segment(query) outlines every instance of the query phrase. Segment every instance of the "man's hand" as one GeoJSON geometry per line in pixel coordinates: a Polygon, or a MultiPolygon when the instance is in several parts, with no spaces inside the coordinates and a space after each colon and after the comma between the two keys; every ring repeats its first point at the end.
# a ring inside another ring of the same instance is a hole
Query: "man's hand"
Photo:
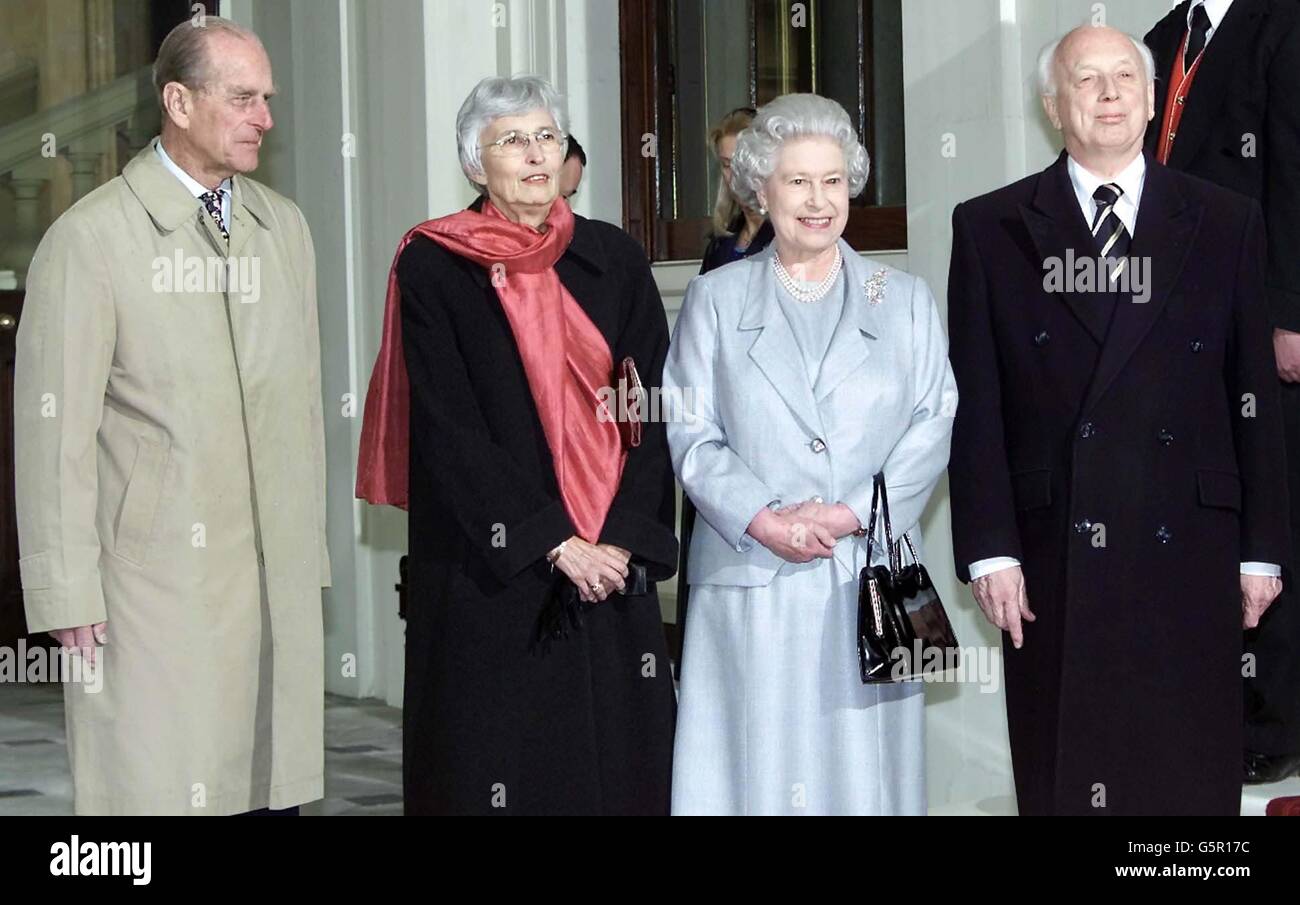
{"type": "Polygon", "coordinates": [[[1300,382],[1300,333],[1290,331],[1275,327],[1273,334],[1273,340],[1276,363],[1280,379],[1285,382],[1294,383],[1300,382]]]}
{"type": "Polygon", "coordinates": [[[72,628],[51,630],[47,632],[56,639],[63,648],[69,650],[80,650],[83,660],[93,667],[96,661],[96,644],[106,644],[106,621],[92,625],[72,628]]]}
{"type": "Polygon", "coordinates": [[[850,535],[862,527],[856,515],[850,507],[843,503],[827,504],[815,496],[812,499],[781,508],[778,513],[791,515],[818,522],[827,528],[836,539],[850,535]]]}
{"type": "Polygon", "coordinates": [[[1255,628],[1266,610],[1281,592],[1283,584],[1278,577],[1241,574],[1240,579],[1242,594],[1243,626],[1247,629],[1255,628]]]}
{"type": "Polygon", "coordinates": [[[987,619],[998,628],[1009,633],[1016,649],[1023,647],[1023,634],[1022,621],[1034,622],[1036,617],[1029,608],[1022,569],[1019,565],[1002,569],[972,581],[972,590],[976,600],[987,619]]]}
{"type": "Polygon", "coordinates": [[[754,518],[746,531],[761,544],[786,561],[797,563],[805,563],[817,558],[830,558],[836,539],[830,530],[819,522],[795,514],[775,512],[765,507],[754,518]]]}

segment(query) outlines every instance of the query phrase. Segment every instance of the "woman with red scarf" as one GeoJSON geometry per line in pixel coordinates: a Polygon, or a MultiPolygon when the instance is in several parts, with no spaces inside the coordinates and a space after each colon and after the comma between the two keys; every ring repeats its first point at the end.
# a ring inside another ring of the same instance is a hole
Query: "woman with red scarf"
{"type": "Polygon", "coordinates": [[[416,226],[401,240],[390,276],[383,342],[366,401],[356,495],[409,510],[409,575],[404,712],[404,794],[406,813],[667,814],[675,702],[655,583],[673,576],[676,560],[673,481],[663,424],[638,420],[619,403],[619,384],[636,373],[647,392],[658,388],[669,340],[663,306],[642,248],[620,229],[575,215],[556,190],[564,154],[566,115],[558,94],[541,78],[486,78],[475,87],[457,115],[461,167],[482,197],[470,209],[416,226]]]}

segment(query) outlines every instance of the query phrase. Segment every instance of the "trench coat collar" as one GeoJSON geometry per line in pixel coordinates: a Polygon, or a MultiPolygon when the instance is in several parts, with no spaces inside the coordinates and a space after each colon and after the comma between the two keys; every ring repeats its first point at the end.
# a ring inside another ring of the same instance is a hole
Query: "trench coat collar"
{"type": "MultiPolygon", "coordinates": [[[[169,234],[196,216],[202,222],[209,222],[201,202],[167,169],[159,158],[155,146],[160,138],[156,137],[124,167],[122,176],[160,230],[169,234]]],[[[232,194],[229,255],[236,255],[256,227],[269,228],[270,220],[265,201],[258,186],[237,173],[231,178],[232,194]]]]}
{"type": "Polygon", "coordinates": [[[750,269],[745,301],[737,327],[741,331],[760,330],[749,350],[749,355],[811,437],[822,437],[825,431],[817,405],[869,356],[868,340],[879,339],[881,334],[879,318],[868,300],[866,284],[871,275],[865,261],[841,238],[839,244],[844,266],[846,296],[841,318],[835,329],[815,385],[810,385],[798,344],[776,297],[777,285],[772,265],[776,250],[775,241],[746,261],[750,269]]]}

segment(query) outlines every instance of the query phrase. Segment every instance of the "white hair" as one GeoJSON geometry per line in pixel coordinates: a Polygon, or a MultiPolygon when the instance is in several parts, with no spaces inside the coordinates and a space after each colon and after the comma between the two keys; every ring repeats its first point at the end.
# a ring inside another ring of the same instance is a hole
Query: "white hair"
{"type": "Polygon", "coordinates": [[[480,142],[483,131],[495,120],[504,116],[516,116],[541,108],[548,112],[565,138],[562,150],[567,150],[568,119],[563,97],[545,80],[539,77],[526,75],[513,77],[491,77],[481,80],[470,93],[461,106],[456,119],[458,155],[463,171],[473,187],[481,194],[487,194],[486,186],[474,180],[474,175],[483,176],[480,142]]]}
{"type": "Polygon", "coordinates": [[[864,188],[869,174],[870,162],[868,152],[859,140],[848,113],[836,101],[814,94],[789,94],[778,97],[759,108],[752,124],[739,133],[732,162],[733,190],[740,202],[753,209],[759,209],[758,191],[775,170],[782,145],[791,138],[824,137],[837,141],[843,151],[850,197],[856,197],[864,188]]]}
{"type": "MultiPolygon", "coordinates": [[[[1040,96],[1054,97],[1057,93],[1055,67],[1057,52],[1063,40],[1078,28],[1044,46],[1038,57],[1036,75],[1037,90],[1040,96]]],[[[1155,62],[1152,52],[1142,41],[1130,34],[1124,33],[1136,49],[1144,65],[1148,83],[1155,83],[1155,62]]],[[[1084,25],[1079,28],[1096,26],[1084,25]]]]}

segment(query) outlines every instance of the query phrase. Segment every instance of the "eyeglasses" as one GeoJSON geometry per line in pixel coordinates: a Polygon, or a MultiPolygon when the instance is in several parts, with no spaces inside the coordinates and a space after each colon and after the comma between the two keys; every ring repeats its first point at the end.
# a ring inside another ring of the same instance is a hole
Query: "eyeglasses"
{"type": "Polygon", "coordinates": [[[495,147],[498,152],[508,156],[519,156],[525,153],[530,144],[535,141],[539,149],[546,153],[550,153],[558,151],[567,137],[564,133],[551,129],[541,129],[534,133],[513,130],[506,133],[494,141],[481,146],[481,148],[495,147]]]}

